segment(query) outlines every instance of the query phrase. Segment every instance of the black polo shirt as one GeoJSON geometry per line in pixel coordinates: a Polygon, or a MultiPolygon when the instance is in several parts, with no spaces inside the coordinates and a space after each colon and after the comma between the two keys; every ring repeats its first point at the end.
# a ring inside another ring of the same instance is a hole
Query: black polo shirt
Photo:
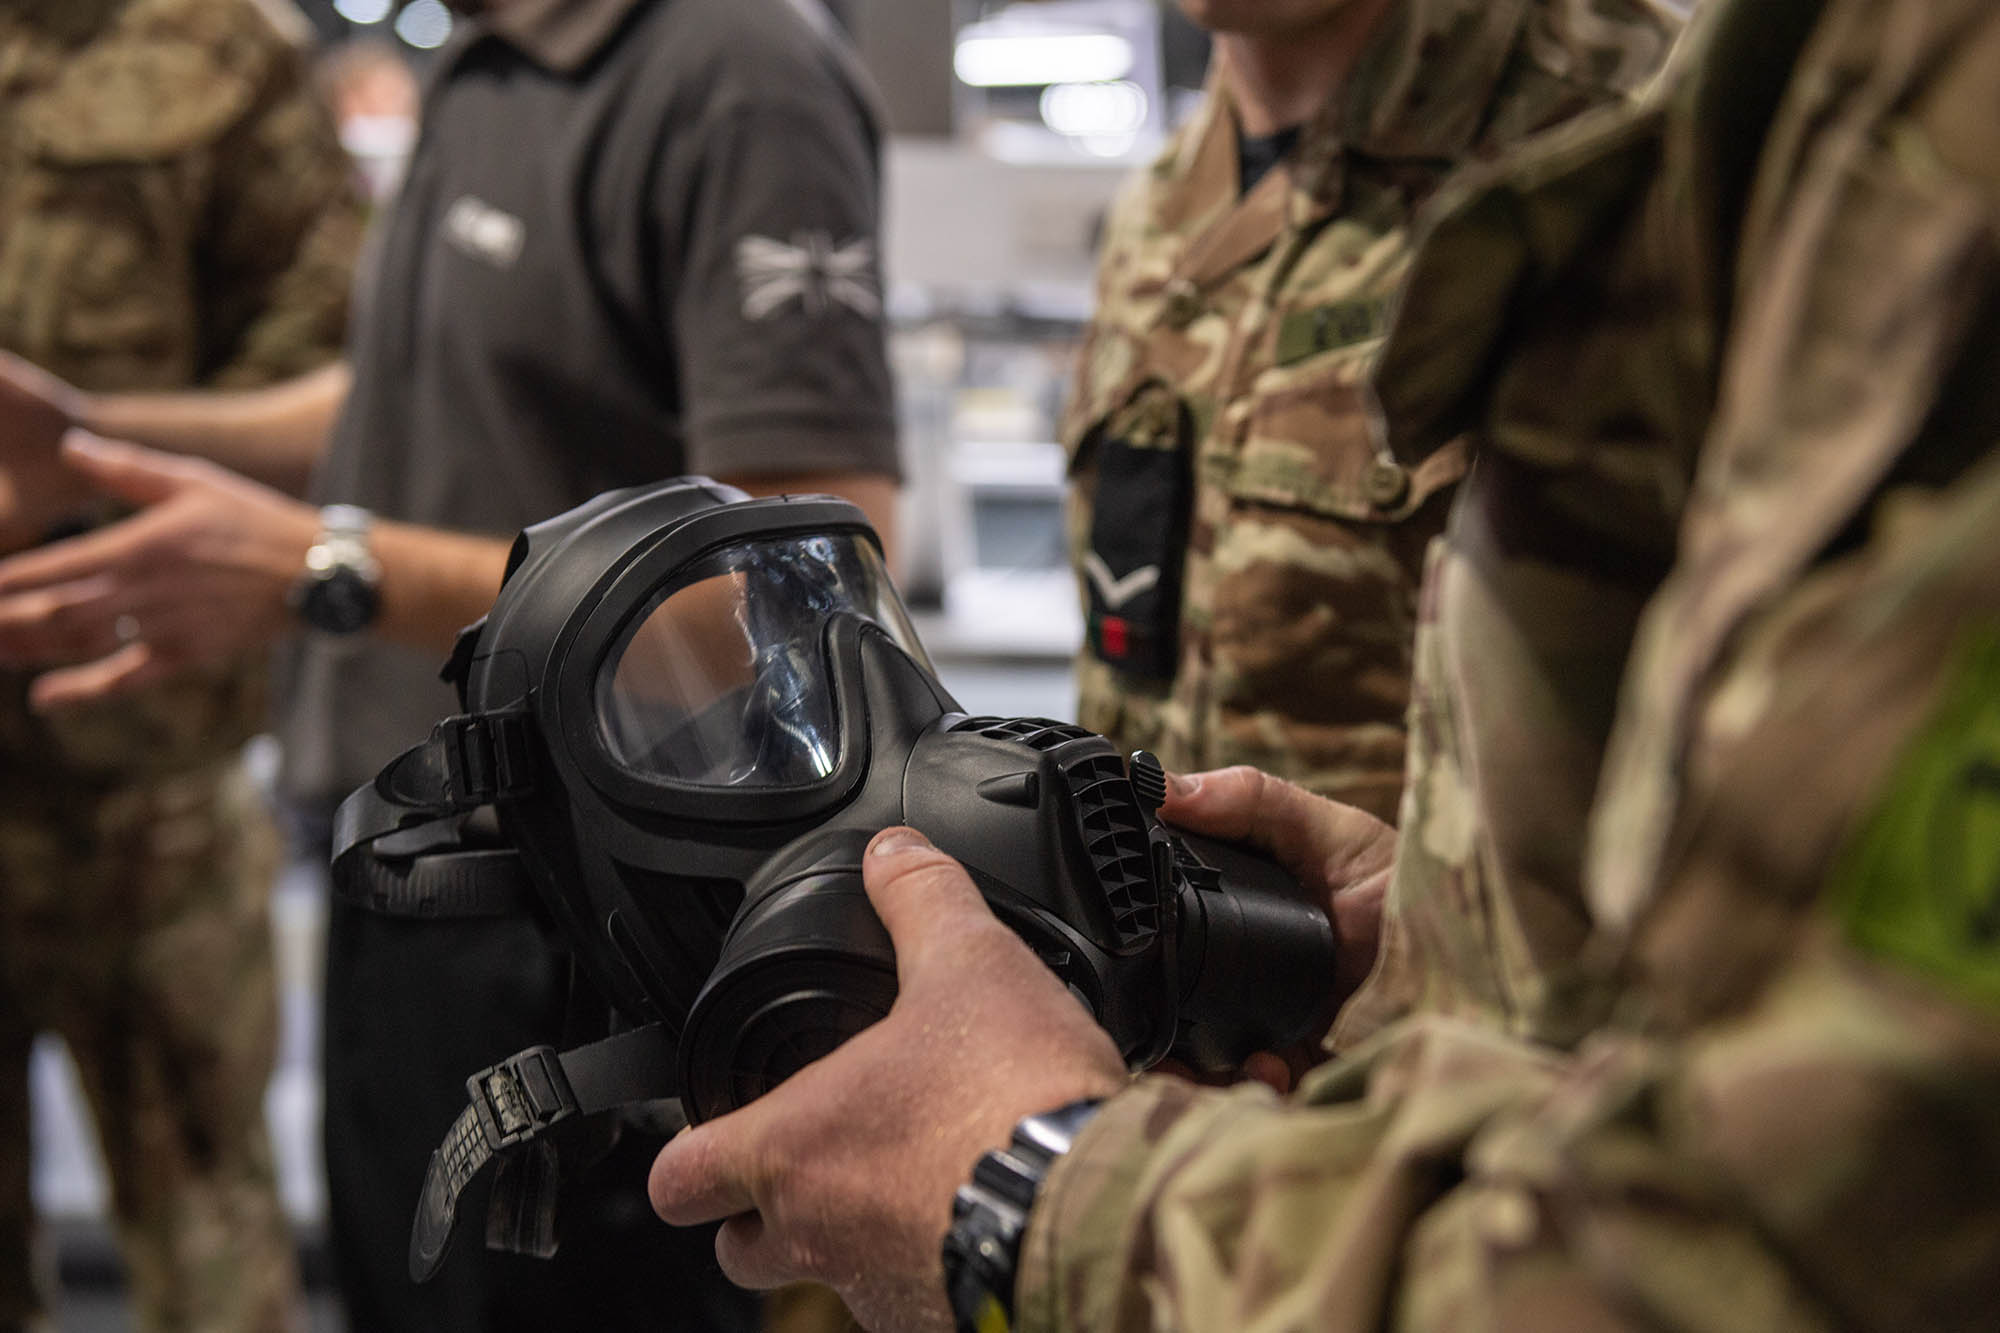
{"type": "MultiPolygon", "coordinates": [[[[372,284],[358,303],[351,353],[356,382],[313,492],[319,501],[357,503],[386,516],[460,530],[507,534],[604,490],[688,472],[747,474],[817,469],[896,474],[892,394],[884,346],[878,254],[878,131],[866,88],[812,0],[517,0],[491,26],[474,24],[444,51],[424,101],[424,128],[395,209],[375,238],[372,284]]],[[[297,796],[337,799],[456,707],[431,658],[362,636],[302,640],[285,707],[287,786],[297,796]]]]}

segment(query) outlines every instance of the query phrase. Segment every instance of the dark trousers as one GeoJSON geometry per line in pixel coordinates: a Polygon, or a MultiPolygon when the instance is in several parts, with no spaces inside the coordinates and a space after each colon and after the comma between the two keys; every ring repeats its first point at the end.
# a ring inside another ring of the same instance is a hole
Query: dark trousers
{"type": "Polygon", "coordinates": [[[563,1330],[745,1330],[757,1327],[759,1302],[722,1278],[713,1256],[713,1228],[671,1229],[653,1216],[645,1194],[645,1173],[662,1140],[626,1131],[610,1154],[565,1184],[558,1207],[559,1252],[547,1260],[486,1250],[487,1181],[476,1182],[461,1199],[457,1237],[439,1273],[420,1287],[408,1277],[406,1251],[413,1212],[430,1155],[466,1104],[465,1077],[538,1041],[561,1046],[568,970],[528,917],[427,921],[382,917],[335,901],[330,913],[325,991],[325,1147],[329,1186],[329,1228],[337,1276],[353,1333],[559,1333],[563,1330]]]}

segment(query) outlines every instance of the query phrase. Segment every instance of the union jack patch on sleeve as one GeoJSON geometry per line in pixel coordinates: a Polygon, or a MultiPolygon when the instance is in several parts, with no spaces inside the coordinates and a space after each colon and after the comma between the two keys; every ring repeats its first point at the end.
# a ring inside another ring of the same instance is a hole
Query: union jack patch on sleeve
{"type": "Polygon", "coordinates": [[[874,286],[875,244],[866,236],[837,245],[829,232],[815,230],[795,232],[790,243],[758,235],[745,236],[736,245],[736,262],[743,289],[742,315],[752,322],[764,320],[796,299],[805,314],[819,316],[839,305],[872,320],[881,314],[881,302],[874,286]]]}

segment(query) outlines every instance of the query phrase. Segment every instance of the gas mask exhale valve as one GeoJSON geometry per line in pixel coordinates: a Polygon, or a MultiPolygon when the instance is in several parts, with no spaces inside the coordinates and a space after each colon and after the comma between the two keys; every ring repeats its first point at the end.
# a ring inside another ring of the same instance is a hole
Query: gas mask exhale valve
{"type": "Polygon", "coordinates": [[[336,891],[374,910],[433,917],[487,913],[532,900],[614,1015],[610,1036],[566,1052],[536,1046],[468,1079],[470,1102],[435,1154],[411,1238],[411,1272],[421,1281],[442,1261],[462,1189],[496,1158],[529,1186],[494,1192],[494,1207],[541,1210],[488,1226],[548,1252],[549,1144],[599,1113],[634,1102],[676,1097],[695,1122],[741,1107],[886,1014],[896,994],[893,947],[862,892],[861,853],[879,828],[908,823],[964,865],[990,906],[1072,990],[1138,1070],[1169,1056],[1210,1071],[1307,1039],[1330,1017],[1334,938],[1325,913],[1272,864],[1241,849],[1172,832],[1155,817],[1166,787],[1158,765],[1079,727],[1045,720],[966,716],[939,682],[887,575],[874,534],[855,507],[823,496],[758,500],[695,477],[606,495],[521,534],[492,613],[463,632],[446,671],[465,708],[344,802],[336,829],[336,891]]]}

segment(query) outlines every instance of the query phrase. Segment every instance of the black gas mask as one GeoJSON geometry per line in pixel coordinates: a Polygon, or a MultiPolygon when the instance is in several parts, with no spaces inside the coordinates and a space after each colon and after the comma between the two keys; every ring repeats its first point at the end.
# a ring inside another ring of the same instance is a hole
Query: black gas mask
{"type": "Polygon", "coordinates": [[[1334,942],[1326,915],[1270,863],[1228,846],[1170,833],[1153,816],[1166,788],[1158,765],[1073,725],[965,715],[938,681],[885,569],[875,535],[857,508],[823,496],[755,500],[699,477],[607,494],[521,534],[492,613],[463,632],[446,671],[465,707],[343,804],[336,830],[336,884],[349,898],[383,910],[431,916],[529,891],[623,1025],[614,1036],[564,1053],[538,1046],[469,1079],[471,1104],[436,1155],[412,1240],[412,1272],[423,1277],[441,1260],[461,1189],[491,1158],[515,1152],[562,1123],[635,1100],[678,1097],[694,1122],[740,1107],[886,1014],[896,994],[893,948],[862,891],[861,853],[878,829],[908,823],[964,865],[991,908],[1059,975],[1137,1069],[1170,1055],[1209,1070],[1303,1040],[1328,1018],[1334,942]]]}

